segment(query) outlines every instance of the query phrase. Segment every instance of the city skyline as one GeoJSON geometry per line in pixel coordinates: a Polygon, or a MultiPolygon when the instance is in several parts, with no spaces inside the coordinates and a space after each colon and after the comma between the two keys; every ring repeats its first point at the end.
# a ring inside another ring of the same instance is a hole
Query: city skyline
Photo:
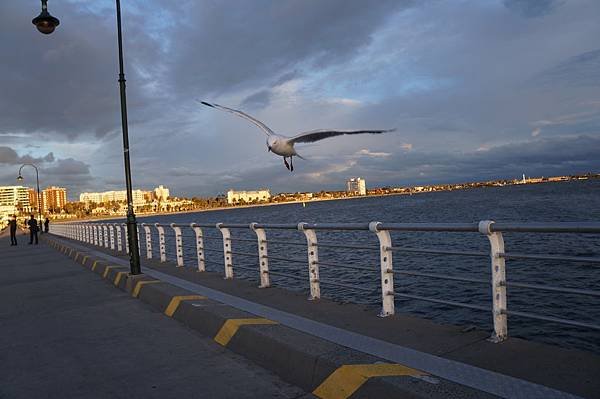
{"type": "MultiPolygon", "coordinates": [[[[205,2],[177,3],[156,0],[127,2],[123,10],[127,77],[130,97],[130,129],[133,187],[153,187],[160,181],[181,196],[214,196],[231,188],[248,189],[267,186],[274,192],[316,191],[341,187],[351,176],[363,176],[371,186],[432,184],[545,175],[573,174],[600,171],[600,49],[596,42],[600,29],[595,17],[600,11],[600,3],[592,1],[573,2],[545,1],[533,3],[515,0],[460,3],[383,1],[367,6],[360,2],[266,2],[255,5],[239,2],[236,16],[228,17],[232,5],[205,2]],[[308,161],[297,160],[293,175],[279,168],[280,160],[267,157],[252,125],[201,109],[194,100],[198,97],[239,108],[273,124],[278,131],[289,132],[319,128],[396,127],[398,132],[382,137],[360,137],[347,142],[334,138],[301,149],[308,161]],[[214,39],[227,36],[227,43],[214,39]]],[[[124,189],[121,153],[113,5],[110,1],[87,2],[50,2],[52,13],[61,19],[61,25],[51,36],[41,36],[28,23],[38,4],[26,2],[2,2],[0,12],[7,19],[0,27],[0,42],[12,56],[0,65],[0,185],[14,185],[19,164],[32,161],[40,167],[40,185],[68,187],[70,200],[87,191],[116,191],[124,189]],[[34,95],[43,87],[53,98],[34,95]]],[[[22,173],[30,186],[34,177],[30,169],[22,173]]]]}

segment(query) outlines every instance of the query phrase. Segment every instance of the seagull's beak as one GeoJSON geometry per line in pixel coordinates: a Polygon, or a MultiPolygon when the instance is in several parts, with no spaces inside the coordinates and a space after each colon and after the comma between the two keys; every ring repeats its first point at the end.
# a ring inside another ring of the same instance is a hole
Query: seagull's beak
{"type": "Polygon", "coordinates": [[[270,146],[268,146],[268,152],[271,152],[272,150],[270,146]]]}

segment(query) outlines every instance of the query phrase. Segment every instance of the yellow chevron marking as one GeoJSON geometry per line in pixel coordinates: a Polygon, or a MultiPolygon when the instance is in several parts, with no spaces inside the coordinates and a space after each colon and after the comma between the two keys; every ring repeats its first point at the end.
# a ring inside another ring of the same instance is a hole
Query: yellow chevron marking
{"type": "Polygon", "coordinates": [[[125,275],[129,272],[123,271],[119,272],[118,272],[115,278],[114,283],[115,286],[118,286],[123,275],[125,275]]]}
{"type": "Polygon", "coordinates": [[[93,271],[95,271],[96,266],[98,265],[98,261],[97,260],[93,262],[91,269],[93,271]]]}
{"type": "Polygon", "coordinates": [[[167,307],[164,312],[164,314],[170,317],[174,316],[173,315],[176,311],[182,300],[202,300],[206,299],[206,297],[198,295],[184,295],[182,296],[174,296],[167,307]]]}
{"type": "Polygon", "coordinates": [[[241,319],[228,319],[223,325],[217,334],[214,338],[215,341],[223,346],[226,346],[237,332],[240,327],[244,325],[267,325],[278,324],[277,322],[264,318],[243,318],[241,319]]]}
{"type": "Polygon", "coordinates": [[[356,365],[344,365],[338,368],[317,387],[312,393],[322,399],[345,399],[349,397],[356,391],[370,378],[374,377],[397,376],[421,376],[426,374],[420,371],[398,364],[360,364],[356,365]]]}
{"type": "Polygon", "coordinates": [[[132,296],[136,298],[139,296],[141,289],[144,285],[149,284],[159,283],[162,281],[158,280],[144,280],[142,281],[138,281],[136,284],[132,293],[132,296]]]}
{"type": "Polygon", "coordinates": [[[106,266],[103,273],[102,277],[105,278],[107,278],[109,271],[112,269],[120,267],[121,266],[106,266]]]}
{"type": "Polygon", "coordinates": [[[83,257],[81,263],[83,265],[85,265],[86,262],[89,257],[89,255],[88,257],[87,255],[83,257]]]}

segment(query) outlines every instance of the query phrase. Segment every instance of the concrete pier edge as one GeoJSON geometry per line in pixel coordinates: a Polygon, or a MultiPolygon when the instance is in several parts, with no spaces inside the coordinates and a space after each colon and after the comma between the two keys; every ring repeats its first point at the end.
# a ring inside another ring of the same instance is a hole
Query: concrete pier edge
{"type": "MultiPolygon", "coordinates": [[[[481,398],[496,396],[442,379],[400,364],[392,364],[380,358],[360,352],[296,330],[225,304],[204,297],[174,285],[143,274],[135,276],[130,275],[127,267],[110,263],[89,252],[70,246],[66,240],[45,236],[44,240],[77,263],[89,269],[120,289],[200,333],[213,338],[216,342],[274,372],[284,379],[323,399],[336,398],[385,397],[430,398],[442,397],[481,398]]],[[[561,391],[554,391],[558,395],[546,397],[578,397],[561,391]]]]}

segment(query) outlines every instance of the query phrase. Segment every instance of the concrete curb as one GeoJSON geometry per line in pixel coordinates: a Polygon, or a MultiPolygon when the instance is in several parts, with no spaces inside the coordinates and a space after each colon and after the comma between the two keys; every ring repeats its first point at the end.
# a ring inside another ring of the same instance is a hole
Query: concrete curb
{"type": "Polygon", "coordinates": [[[451,397],[472,398],[484,398],[493,396],[459,385],[429,377],[426,373],[397,364],[389,364],[376,357],[338,345],[215,301],[203,297],[181,288],[144,275],[131,276],[126,267],[109,264],[84,251],[78,251],[46,235],[43,240],[72,259],[77,263],[99,275],[115,286],[146,303],[167,316],[175,319],[201,334],[212,338],[218,343],[279,375],[282,379],[298,386],[322,399],[365,398],[447,398],[451,397]]]}

